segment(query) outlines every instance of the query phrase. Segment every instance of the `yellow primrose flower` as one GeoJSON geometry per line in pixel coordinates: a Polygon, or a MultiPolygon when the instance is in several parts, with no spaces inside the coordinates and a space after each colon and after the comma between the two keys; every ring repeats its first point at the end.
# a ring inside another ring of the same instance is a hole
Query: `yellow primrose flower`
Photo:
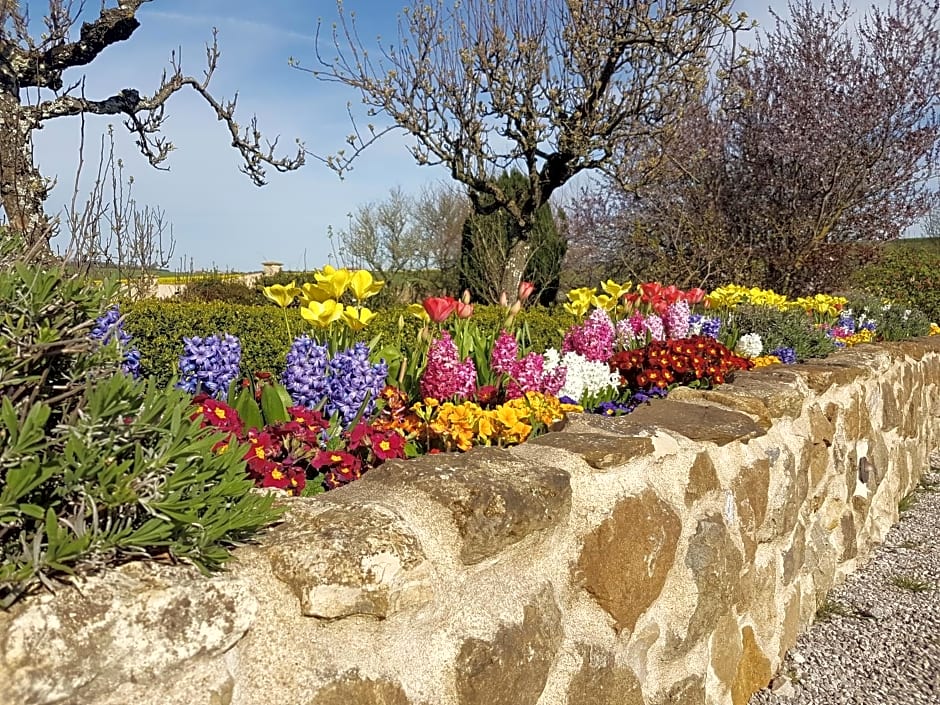
{"type": "Polygon", "coordinates": [[[351,276],[349,280],[349,288],[352,292],[355,299],[360,302],[377,294],[383,287],[386,282],[379,280],[374,280],[372,273],[367,270],[357,270],[351,276]]]}
{"type": "Polygon", "coordinates": [[[625,294],[630,292],[632,288],[632,282],[628,281],[622,284],[618,284],[613,279],[608,279],[607,281],[602,283],[601,287],[605,293],[617,301],[625,294]]]}
{"type": "Polygon", "coordinates": [[[328,293],[330,298],[339,299],[345,292],[349,285],[352,278],[352,272],[346,268],[336,269],[329,265],[325,265],[322,270],[314,273],[314,276],[320,289],[328,293]]]}
{"type": "Polygon", "coordinates": [[[939,335],[940,335],[940,325],[939,325],[935,323],[931,323],[929,334],[930,336],[939,335]]]}
{"type": "Polygon", "coordinates": [[[327,328],[334,322],[343,317],[344,309],[344,305],[333,299],[323,302],[311,301],[305,306],[300,309],[301,316],[309,322],[321,328],[327,328]]]}
{"type": "Polygon", "coordinates": [[[358,307],[348,306],[342,311],[343,320],[350,329],[354,331],[359,331],[368,326],[372,319],[377,315],[369,309],[364,307],[358,307]]]}
{"type": "Polygon", "coordinates": [[[263,294],[272,301],[282,308],[285,308],[293,302],[294,298],[298,296],[302,293],[301,289],[296,286],[295,281],[291,281],[288,285],[284,285],[276,284],[263,288],[263,294]]]}

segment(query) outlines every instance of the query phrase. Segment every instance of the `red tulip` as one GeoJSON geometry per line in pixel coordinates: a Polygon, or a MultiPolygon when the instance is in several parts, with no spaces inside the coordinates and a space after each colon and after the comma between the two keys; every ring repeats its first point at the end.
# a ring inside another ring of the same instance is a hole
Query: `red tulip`
{"type": "Polygon", "coordinates": [[[535,287],[533,283],[525,281],[521,281],[519,285],[518,290],[518,300],[525,302],[531,295],[534,291],[535,287]]]}
{"type": "Polygon", "coordinates": [[[430,297],[425,299],[422,304],[431,321],[438,323],[444,322],[457,308],[457,301],[451,297],[430,297]]]}
{"type": "Polygon", "coordinates": [[[657,297],[662,289],[662,284],[658,282],[648,282],[639,284],[639,287],[643,293],[643,299],[648,302],[651,301],[657,297]]]}
{"type": "Polygon", "coordinates": [[[456,308],[455,308],[457,317],[463,319],[469,318],[472,316],[474,309],[474,305],[461,300],[456,302],[456,308]]]}
{"type": "Polygon", "coordinates": [[[686,300],[689,304],[696,304],[702,301],[706,293],[703,289],[699,288],[693,288],[685,292],[685,296],[686,300]]]}

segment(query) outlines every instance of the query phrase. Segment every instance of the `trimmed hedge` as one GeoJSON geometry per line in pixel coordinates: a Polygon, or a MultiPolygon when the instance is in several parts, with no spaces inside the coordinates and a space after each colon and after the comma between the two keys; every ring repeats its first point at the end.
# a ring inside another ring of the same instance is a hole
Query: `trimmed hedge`
{"type": "Polygon", "coordinates": [[[920,310],[932,321],[940,324],[940,244],[935,240],[926,240],[922,242],[898,243],[887,251],[880,262],[864,267],[857,272],[853,279],[855,286],[879,296],[920,310]]]}
{"type": "MultiPolygon", "coordinates": [[[[133,343],[141,351],[141,368],[144,375],[166,385],[178,372],[178,360],[183,350],[182,341],[183,337],[206,336],[223,332],[238,336],[242,346],[242,374],[246,376],[257,371],[268,371],[279,375],[284,369],[286,356],[291,344],[282,310],[273,305],[256,306],[232,304],[217,301],[205,303],[188,303],[172,301],[147,300],[123,306],[126,330],[134,336],[133,343]]],[[[539,306],[520,313],[516,325],[525,325],[532,349],[541,351],[549,347],[560,347],[563,333],[577,319],[559,307],[551,310],[539,306]]],[[[377,311],[377,317],[359,337],[366,342],[381,333],[380,344],[410,348],[421,327],[421,322],[408,312],[406,306],[395,306],[377,311]]],[[[477,306],[473,318],[481,329],[494,335],[503,324],[506,316],[505,310],[497,306],[477,306]]],[[[298,308],[286,310],[292,336],[312,331],[311,326],[300,317],[298,308]]]]}

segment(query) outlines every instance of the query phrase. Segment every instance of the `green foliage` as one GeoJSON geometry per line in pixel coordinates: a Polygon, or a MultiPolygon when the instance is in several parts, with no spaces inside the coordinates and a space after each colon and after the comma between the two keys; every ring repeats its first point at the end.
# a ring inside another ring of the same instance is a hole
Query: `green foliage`
{"type": "Polygon", "coordinates": [[[190,419],[190,398],[182,392],[161,389],[155,381],[139,382],[119,372],[120,354],[115,345],[101,347],[88,339],[88,332],[106,304],[112,287],[89,287],[63,271],[15,264],[0,269],[0,296],[5,303],[0,319],[0,581],[0,606],[6,606],[41,583],[49,586],[57,575],[99,568],[136,558],[186,560],[206,570],[220,566],[229,556],[229,547],[280,516],[272,497],[250,492],[252,485],[244,470],[244,448],[234,444],[218,454],[212,449],[224,437],[190,419]]]}
{"type": "MultiPolygon", "coordinates": [[[[169,383],[177,373],[183,337],[204,336],[224,332],[237,336],[242,344],[242,375],[249,378],[256,371],[266,371],[279,375],[283,372],[290,343],[282,310],[274,305],[256,306],[231,305],[220,302],[193,304],[149,300],[126,306],[126,328],[134,337],[133,343],[141,350],[141,367],[144,374],[163,384],[169,383]]],[[[379,346],[406,351],[412,349],[423,324],[401,304],[376,311],[376,318],[357,337],[365,343],[379,335],[379,346]]],[[[561,308],[548,309],[537,306],[521,311],[514,324],[524,327],[529,349],[543,350],[549,347],[560,347],[564,332],[576,319],[561,308]]],[[[506,322],[506,310],[498,306],[478,305],[473,318],[483,331],[494,335],[506,322]]],[[[293,336],[315,333],[294,308],[286,311],[293,336]]]]}
{"type": "Polygon", "coordinates": [[[929,334],[930,328],[930,319],[913,304],[897,303],[886,302],[878,297],[862,294],[853,294],[848,297],[846,308],[851,310],[856,319],[863,315],[867,318],[877,322],[876,334],[879,339],[889,341],[896,341],[929,334]]]}
{"type": "Polygon", "coordinates": [[[741,334],[756,333],[760,335],[765,354],[779,347],[792,347],[795,351],[797,360],[801,362],[813,358],[822,358],[834,352],[837,348],[825,331],[815,326],[812,318],[799,308],[783,311],[767,306],[753,306],[743,305],[735,308],[729,323],[741,334]]]}
{"type": "MultiPolygon", "coordinates": [[[[274,305],[250,306],[213,302],[202,304],[148,300],[127,306],[125,327],[134,337],[134,343],[141,351],[141,368],[145,376],[151,376],[162,384],[167,384],[177,373],[183,337],[206,336],[223,332],[238,336],[242,346],[242,373],[247,376],[255,371],[264,370],[279,374],[283,371],[291,341],[288,335],[283,311],[274,305]]],[[[296,335],[309,328],[295,308],[286,311],[292,333],[296,335]]]]}
{"type": "MultiPolygon", "coordinates": [[[[501,290],[502,275],[512,247],[523,235],[512,217],[503,209],[489,215],[471,214],[464,223],[461,246],[460,277],[460,289],[469,289],[476,299],[497,301],[501,290]]],[[[532,251],[523,278],[535,284],[535,295],[541,303],[548,305],[554,302],[558,293],[562,264],[567,248],[566,240],[559,234],[550,205],[546,203],[535,212],[535,227],[528,236],[532,251]]],[[[514,170],[502,175],[498,181],[499,187],[508,192],[521,195],[528,185],[527,178],[521,172],[514,170]]],[[[480,200],[485,205],[490,201],[489,197],[481,195],[480,200]]]]}
{"type": "Polygon", "coordinates": [[[919,309],[932,321],[940,323],[940,245],[935,239],[922,242],[899,242],[887,249],[880,262],[861,268],[853,278],[853,285],[877,296],[908,307],[919,309]]]}
{"type": "Polygon", "coordinates": [[[186,284],[185,288],[174,297],[179,302],[202,302],[221,301],[233,304],[254,305],[264,301],[260,291],[248,286],[242,282],[219,276],[212,276],[191,281],[186,284]]]}

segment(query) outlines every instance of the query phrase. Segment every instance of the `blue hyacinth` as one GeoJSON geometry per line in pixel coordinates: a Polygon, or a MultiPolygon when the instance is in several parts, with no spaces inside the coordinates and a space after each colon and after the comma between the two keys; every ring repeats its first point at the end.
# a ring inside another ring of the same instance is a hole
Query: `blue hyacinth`
{"type": "Polygon", "coordinates": [[[322,406],[323,413],[328,417],[337,415],[342,425],[347,426],[352,422],[365,403],[364,416],[374,413],[377,399],[385,385],[388,369],[384,361],[374,364],[370,363],[368,346],[360,342],[349,349],[337,353],[330,359],[328,348],[304,334],[295,339],[287,357],[287,364],[282,380],[291,398],[296,404],[311,408],[322,406]]]}
{"type": "Polygon", "coordinates": [[[778,347],[770,352],[769,354],[776,357],[784,364],[795,364],[797,360],[795,350],[791,347],[778,347]]]}
{"type": "Polygon", "coordinates": [[[132,336],[124,329],[119,306],[114,304],[106,312],[96,319],[94,327],[89,335],[91,339],[99,341],[103,345],[107,345],[114,341],[123,355],[121,366],[122,371],[136,379],[140,377],[140,363],[141,355],[139,350],[130,346],[132,336]]]}
{"type": "Polygon", "coordinates": [[[305,334],[295,339],[287,356],[287,365],[281,380],[291,398],[296,404],[311,408],[318,406],[328,395],[327,376],[329,361],[328,348],[305,334]]]}
{"type": "Polygon", "coordinates": [[[198,336],[183,339],[185,353],[179,359],[181,378],[178,387],[191,394],[201,391],[221,400],[226,398],[229,385],[236,379],[239,373],[241,356],[241,346],[237,337],[224,333],[221,338],[214,334],[204,339],[198,336]]]}
{"type": "Polygon", "coordinates": [[[374,413],[377,398],[385,386],[388,369],[384,360],[374,365],[369,361],[369,349],[366,344],[359,342],[350,349],[335,354],[329,365],[329,374],[327,383],[328,395],[324,411],[328,417],[338,413],[343,425],[348,425],[356,416],[365,403],[364,417],[374,413]]]}
{"type": "Polygon", "coordinates": [[[710,317],[699,314],[691,314],[689,318],[689,335],[701,335],[717,339],[721,325],[721,319],[717,317],[710,317]]]}

